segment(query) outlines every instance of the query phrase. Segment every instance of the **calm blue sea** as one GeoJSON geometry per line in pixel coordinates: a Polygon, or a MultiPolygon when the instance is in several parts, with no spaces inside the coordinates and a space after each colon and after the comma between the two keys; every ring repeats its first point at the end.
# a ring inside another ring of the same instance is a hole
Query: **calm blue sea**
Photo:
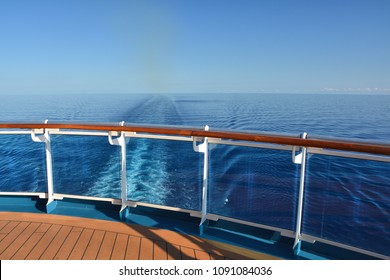
{"type": "MultiPolygon", "coordinates": [[[[100,122],[175,125],[200,128],[207,124],[212,129],[228,129],[299,135],[304,131],[313,136],[348,138],[386,143],[390,143],[390,95],[292,94],[216,94],[122,95],[109,94],[105,95],[31,95],[1,96],[0,109],[0,122],[42,122],[47,119],[51,122],[100,122]]],[[[307,169],[303,224],[303,232],[326,239],[385,254],[390,256],[390,163],[377,162],[317,155],[309,155],[307,169]]],[[[299,166],[292,163],[291,152],[284,151],[225,146],[218,145],[210,150],[209,212],[295,231],[295,221],[298,190],[299,166]]],[[[129,199],[190,209],[199,210],[203,159],[201,155],[193,151],[192,143],[162,140],[129,139],[127,146],[127,164],[129,199]]],[[[110,146],[106,137],[60,136],[52,135],[52,143],[55,191],[59,193],[113,197],[120,197],[120,156],[118,147],[110,146]]],[[[10,136],[2,135],[0,143],[0,191],[45,191],[46,185],[44,148],[42,144],[32,142],[30,136],[10,136]]]]}

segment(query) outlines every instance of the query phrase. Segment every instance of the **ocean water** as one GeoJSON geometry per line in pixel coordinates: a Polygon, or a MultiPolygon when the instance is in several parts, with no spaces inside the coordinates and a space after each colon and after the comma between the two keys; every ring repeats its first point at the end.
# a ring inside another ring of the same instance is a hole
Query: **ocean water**
{"type": "MultiPolygon", "coordinates": [[[[209,125],[211,129],[227,129],[298,135],[306,131],[310,136],[321,136],[390,143],[390,95],[292,94],[212,94],[122,95],[108,94],[104,95],[51,95],[1,96],[0,111],[0,122],[42,122],[47,119],[52,122],[120,123],[174,125],[199,128],[209,125]]],[[[316,155],[308,155],[303,224],[303,232],[312,235],[390,256],[390,163],[316,155]]],[[[291,152],[219,145],[210,148],[209,201],[209,212],[290,230],[294,230],[297,204],[300,167],[291,162],[291,152]]],[[[203,163],[202,155],[193,151],[192,142],[142,139],[129,139],[127,145],[127,172],[129,199],[196,210],[200,209],[203,163]]],[[[55,192],[61,193],[107,197],[120,197],[120,148],[109,145],[107,137],[64,136],[52,135],[52,144],[55,192]]],[[[44,148],[42,144],[32,142],[30,135],[16,136],[0,135],[0,191],[46,191],[44,148]]]]}

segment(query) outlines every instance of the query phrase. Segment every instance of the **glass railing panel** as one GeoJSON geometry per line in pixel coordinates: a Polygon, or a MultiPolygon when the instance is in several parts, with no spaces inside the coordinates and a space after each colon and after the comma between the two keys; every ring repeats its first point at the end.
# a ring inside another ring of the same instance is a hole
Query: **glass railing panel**
{"type": "Polygon", "coordinates": [[[85,136],[51,135],[52,148],[54,189],[54,193],[111,198],[120,198],[121,187],[120,178],[120,146],[110,146],[107,137],[99,136],[85,136]]]}
{"type": "Polygon", "coordinates": [[[314,236],[390,256],[390,163],[319,155],[310,155],[308,159],[305,193],[303,225],[302,232],[314,236]]]}
{"type": "Polygon", "coordinates": [[[210,175],[208,211],[211,213],[247,221],[290,230],[294,230],[295,226],[296,207],[298,191],[299,177],[299,165],[292,164],[291,151],[274,150],[244,147],[238,147],[223,145],[218,145],[216,148],[210,151],[210,175]]]}
{"type": "Polygon", "coordinates": [[[167,140],[144,139],[132,138],[127,145],[127,165],[128,197],[130,200],[174,207],[191,210],[200,210],[201,182],[203,171],[203,158],[201,154],[194,152],[192,142],[186,142],[167,140]]]}
{"type": "Polygon", "coordinates": [[[29,134],[25,135],[0,135],[0,140],[2,144],[0,146],[0,192],[47,192],[46,168],[45,159],[45,145],[41,143],[34,143],[29,134]]]}

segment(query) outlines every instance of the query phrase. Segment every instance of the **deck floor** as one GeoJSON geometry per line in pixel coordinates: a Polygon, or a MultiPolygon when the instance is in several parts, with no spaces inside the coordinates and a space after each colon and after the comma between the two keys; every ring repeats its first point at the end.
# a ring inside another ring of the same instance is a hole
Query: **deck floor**
{"type": "Polygon", "coordinates": [[[56,215],[6,212],[0,212],[0,260],[110,260],[122,260],[126,259],[139,260],[191,260],[198,259],[202,260],[245,259],[277,259],[272,256],[221,243],[162,229],[145,227],[137,225],[131,225],[119,222],[56,215]]]}

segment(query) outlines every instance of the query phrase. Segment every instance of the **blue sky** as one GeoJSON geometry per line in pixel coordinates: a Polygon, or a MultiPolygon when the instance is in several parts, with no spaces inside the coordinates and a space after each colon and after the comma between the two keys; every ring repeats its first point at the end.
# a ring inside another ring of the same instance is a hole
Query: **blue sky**
{"type": "Polygon", "coordinates": [[[51,94],[62,93],[125,93],[162,92],[378,92],[390,92],[390,0],[306,0],[223,0],[43,0],[0,0],[0,94],[37,93],[51,94]]]}

